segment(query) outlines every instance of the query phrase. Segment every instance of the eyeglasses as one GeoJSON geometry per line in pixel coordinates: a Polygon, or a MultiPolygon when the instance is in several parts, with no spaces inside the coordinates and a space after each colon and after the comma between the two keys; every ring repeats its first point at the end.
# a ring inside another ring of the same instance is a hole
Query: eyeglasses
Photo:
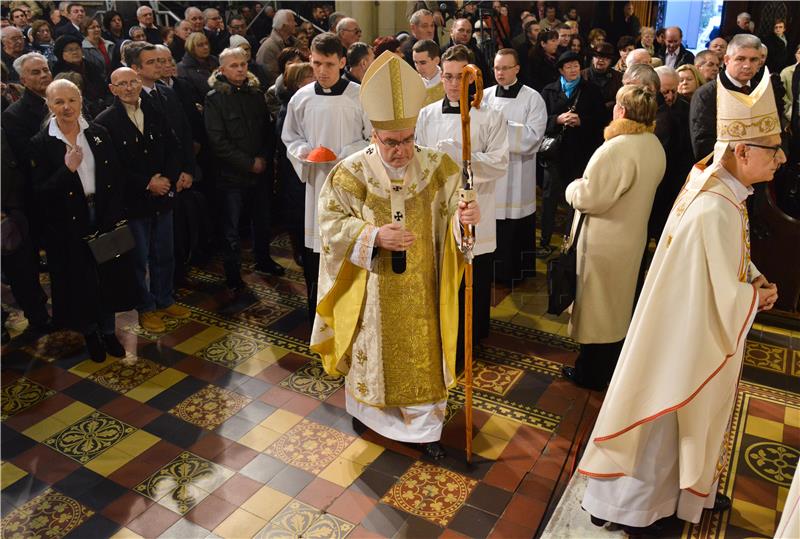
{"type": "Polygon", "coordinates": [[[442,75],[442,80],[448,82],[448,83],[453,82],[460,82],[463,78],[463,73],[458,75],[446,74],[442,75]]]}
{"type": "Polygon", "coordinates": [[[496,66],[494,67],[494,71],[499,72],[505,72],[513,69],[519,66],[515,65],[513,66],[496,66]]]}
{"type": "Polygon", "coordinates": [[[341,31],[346,32],[352,32],[356,34],[362,34],[362,30],[360,28],[356,28],[354,29],[344,29],[341,31]]]}
{"type": "Polygon", "coordinates": [[[779,144],[774,146],[761,145],[753,143],[745,143],[746,146],[755,147],[769,150],[773,150],[772,159],[774,160],[777,156],[778,152],[783,150],[782,145],[779,144]]]}
{"type": "Polygon", "coordinates": [[[129,89],[135,88],[142,85],[141,80],[135,79],[136,80],[122,82],[117,84],[113,84],[111,85],[118,88],[129,89]]]}
{"type": "Polygon", "coordinates": [[[383,139],[375,133],[375,137],[384,145],[391,149],[396,149],[402,146],[408,146],[413,144],[415,139],[413,134],[407,138],[401,141],[393,140],[394,139],[385,140],[383,139]]]}

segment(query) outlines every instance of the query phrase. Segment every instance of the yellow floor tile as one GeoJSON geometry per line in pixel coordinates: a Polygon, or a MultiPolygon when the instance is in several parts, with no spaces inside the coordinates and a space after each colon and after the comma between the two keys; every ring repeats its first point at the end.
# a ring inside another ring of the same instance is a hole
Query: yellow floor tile
{"type": "Polygon", "coordinates": [[[267,486],[264,486],[240,506],[241,508],[267,521],[271,519],[293,499],[291,497],[267,486]]]}
{"type": "Polygon", "coordinates": [[[171,368],[168,368],[157,374],[150,379],[150,381],[165,388],[168,388],[185,378],[187,374],[171,368]]]}
{"type": "Polygon", "coordinates": [[[159,438],[143,430],[138,430],[115,445],[114,448],[132,457],[136,457],[154,445],[159,441],[159,438]]]}
{"type": "Polygon", "coordinates": [[[132,460],[135,457],[122,451],[115,447],[111,447],[105,451],[99,456],[88,463],[84,467],[93,471],[105,477],[111,474],[132,460]]]}
{"type": "Polygon", "coordinates": [[[256,451],[262,451],[283,435],[281,433],[260,425],[256,425],[254,428],[237,441],[238,443],[246,446],[256,451]]]}
{"type": "Polygon", "coordinates": [[[110,539],[144,539],[143,537],[137,534],[131,530],[127,528],[123,527],[110,537],[110,539]]]}
{"type": "Polygon", "coordinates": [[[211,326],[192,337],[174,347],[175,350],[192,355],[206,347],[212,342],[224,336],[229,332],[221,328],[211,326]]]}
{"type": "Polygon", "coordinates": [[[261,425],[279,433],[285,433],[302,420],[303,418],[296,414],[283,410],[278,410],[261,422],[261,425]]]}
{"type": "Polygon", "coordinates": [[[166,390],[166,388],[160,385],[154,383],[150,380],[148,380],[136,387],[125,393],[125,396],[142,403],[146,402],[157,395],[166,390]]]}
{"type": "Polygon", "coordinates": [[[775,509],[781,513],[785,507],[786,500],[788,496],[789,489],[779,485],[778,489],[775,509]]]}
{"type": "Polygon", "coordinates": [[[357,463],[367,467],[370,464],[384,451],[383,447],[368,441],[358,438],[339,455],[343,459],[357,463]]]}
{"type": "Polygon", "coordinates": [[[76,401],[50,417],[52,417],[60,421],[66,425],[70,425],[94,411],[94,408],[83,403],[76,401]]]}
{"type": "Polygon", "coordinates": [[[486,434],[503,440],[510,441],[516,433],[521,423],[496,415],[492,415],[480,430],[482,432],[486,434]]]}
{"type": "Polygon", "coordinates": [[[497,460],[509,442],[505,440],[488,435],[481,431],[473,438],[473,452],[487,459],[493,460],[497,460]]]}
{"type": "Polygon", "coordinates": [[[788,425],[796,428],[800,428],[800,409],[794,408],[787,406],[785,409],[784,423],[788,425]]]}
{"type": "Polygon", "coordinates": [[[285,349],[275,346],[268,346],[256,353],[253,357],[267,364],[267,366],[273,364],[279,359],[286,355],[289,351],[285,349]]]}
{"type": "Polygon", "coordinates": [[[235,511],[228,517],[213,531],[216,534],[224,539],[238,539],[251,538],[267,524],[267,521],[259,517],[240,508],[235,511]]]}
{"type": "Polygon", "coordinates": [[[42,442],[51,436],[62,430],[67,426],[53,417],[49,417],[33,425],[24,431],[23,432],[24,435],[38,442],[42,442]]]}
{"type": "Polygon", "coordinates": [[[773,535],[776,522],[776,511],[751,503],[734,498],[730,516],[729,525],[740,527],[769,537],[773,535]]]}
{"type": "Polygon", "coordinates": [[[353,482],[357,478],[361,475],[366,466],[361,464],[338,457],[321,472],[317,476],[341,486],[345,488],[349,487],[353,482]]]}
{"type": "Polygon", "coordinates": [[[745,432],[753,436],[764,438],[770,440],[779,441],[783,440],[783,423],[781,423],[763,418],[752,416],[748,416],[747,421],[746,430],[745,432]]]}
{"type": "Polygon", "coordinates": [[[249,376],[253,376],[259,373],[272,364],[259,359],[255,356],[248,359],[234,368],[233,371],[249,376]]]}
{"type": "Polygon", "coordinates": [[[4,489],[17,481],[27,475],[28,473],[9,462],[4,462],[0,467],[0,489],[4,489]]]}
{"type": "Polygon", "coordinates": [[[117,360],[108,355],[103,363],[98,363],[88,359],[76,365],[67,371],[71,373],[84,378],[112,364],[112,363],[117,360]]]}

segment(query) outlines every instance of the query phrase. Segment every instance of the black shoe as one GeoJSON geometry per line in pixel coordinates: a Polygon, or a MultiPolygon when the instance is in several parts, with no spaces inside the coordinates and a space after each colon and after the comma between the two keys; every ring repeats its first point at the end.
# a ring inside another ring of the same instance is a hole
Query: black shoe
{"type": "Polygon", "coordinates": [[[285,269],[271,258],[267,258],[266,260],[256,263],[254,267],[254,271],[258,273],[274,275],[275,276],[283,276],[285,273],[285,269]]]}
{"type": "Polygon", "coordinates": [[[732,504],[731,499],[727,496],[720,493],[717,493],[715,497],[714,506],[709,511],[716,512],[723,512],[729,509],[732,504]]]}
{"type": "Polygon", "coordinates": [[[42,335],[52,333],[55,329],[50,316],[42,320],[29,320],[29,322],[27,330],[42,335]]]}
{"type": "Polygon", "coordinates": [[[86,346],[89,352],[91,360],[98,363],[103,363],[106,358],[106,350],[103,341],[97,332],[91,332],[91,333],[84,335],[86,346]]]}
{"type": "Polygon", "coordinates": [[[237,279],[226,279],[226,286],[231,290],[235,292],[240,292],[247,288],[246,284],[240,277],[237,279]]]}
{"type": "Polygon", "coordinates": [[[293,256],[294,261],[301,269],[303,266],[303,262],[302,255],[299,253],[294,253],[293,256]]]}
{"type": "Polygon", "coordinates": [[[577,374],[575,367],[567,366],[563,366],[561,370],[562,376],[574,384],[582,388],[597,391],[603,391],[607,388],[605,386],[589,384],[580,379],[577,374]]]}
{"type": "Polygon", "coordinates": [[[598,527],[604,527],[605,525],[608,521],[599,518],[592,515],[590,519],[592,524],[598,527]]]}
{"type": "Polygon", "coordinates": [[[352,419],[352,425],[354,430],[359,436],[368,430],[368,427],[361,422],[361,421],[354,417],[352,419]]]}
{"type": "Polygon", "coordinates": [[[620,525],[620,528],[631,537],[637,538],[656,537],[662,537],[665,531],[664,527],[661,523],[661,521],[657,521],[645,527],[637,527],[624,525],[620,525]]]}
{"type": "Polygon", "coordinates": [[[108,354],[112,356],[117,358],[121,358],[125,357],[126,353],[124,348],[114,333],[110,334],[103,334],[103,341],[108,354]]]}
{"type": "Polygon", "coordinates": [[[536,247],[535,253],[535,257],[540,259],[544,259],[549,257],[553,252],[553,247],[548,245],[544,246],[536,247]]]}
{"type": "Polygon", "coordinates": [[[446,456],[446,452],[444,448],[440,443],[441,442],[435,441],[437,442],[432,442],[421,444],[422,452],[434,460],[440,460],[446,456]]]}

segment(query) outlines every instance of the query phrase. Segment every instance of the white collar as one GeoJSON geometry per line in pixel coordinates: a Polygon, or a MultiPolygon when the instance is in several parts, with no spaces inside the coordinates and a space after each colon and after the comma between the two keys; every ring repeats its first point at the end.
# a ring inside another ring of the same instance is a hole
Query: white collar
{"type": "Polygon", "coordinates": [[[376,149],[381,162],[384,167],[386,171],[387,175],[391,179],[400,179],[404,178],[408,165],[398,168],[393,167],[385,162],[378,149],[376,144],[376,149]]]}
{"type": "Polygon", "coordinates": [[[508,85],[509,86],[501,85],[500,85],[504,90],[508,90],[513,86],[517,84],[518,80],[519,79],[515,79],[512,84],[508,85]]]}
{"type": "Polygon", "coordinates": [[[728,75],[726,70],[724,69],[723,68],[722,72],[727,79],[735,86],[738,88],[741,88],[746,86],[748,87],[752,86],[751,85],[749,80],[746,84],[743,84],[734,79],[730,76],[728,75]]]}
{"type": "Polygon", "coordinates": [[[425,79],[425,77],[422,77],[425,82],[429,83],[433,83],[438,82],[437,79],[438,77],[440,80],[441,74],[441,69],[438,65],[437,68],[437,72],[429,79],[425,79]]]}
{"type": "MultiPolygon", "coordinates": [[[[58,126],[55,116],[50,121],[48,129],[48,134],[53,137],[57,138],[66,144],[69,148],[72,146],[58,126]]],[[[79,131],[78,138],[82,135],[84,131],[89,125],[82,115],[79,119],[79,131]]]]}
{"type": "Polygon", "coordinates": [[[717,176],[733,193],[739,203],[743,203],[753,192],[752,186],[748,187],[743,184],[730,173],[721,163],[717,168],[717,176]]]}

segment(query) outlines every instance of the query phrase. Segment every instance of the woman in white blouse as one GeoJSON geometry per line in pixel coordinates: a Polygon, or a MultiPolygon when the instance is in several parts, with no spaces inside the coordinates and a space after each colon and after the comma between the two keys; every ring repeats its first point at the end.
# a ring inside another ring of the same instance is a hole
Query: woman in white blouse
{"type": "Polygon", "coordinates": [[[51,118],[31,141],[32,150],[33,188],[40,206],[50,273],[54,323],[58,326],[76,330],[84,334],[91,359],[98,362],[104,361],[107,353],[116,357],[124,357],[125,350],[115,335],[115,313],[133,308],[133,268],[129,256],[125,255],[100,265],[96,264],[87,243],[88,236],[112,230],[124,219],[123,194],[126,174],[121,169],[108,133],[102,127],[88,123],[81,115],[82,96],[77,86],[66,80],[56,80],[48,87],[46,96],[51,118]]]}

